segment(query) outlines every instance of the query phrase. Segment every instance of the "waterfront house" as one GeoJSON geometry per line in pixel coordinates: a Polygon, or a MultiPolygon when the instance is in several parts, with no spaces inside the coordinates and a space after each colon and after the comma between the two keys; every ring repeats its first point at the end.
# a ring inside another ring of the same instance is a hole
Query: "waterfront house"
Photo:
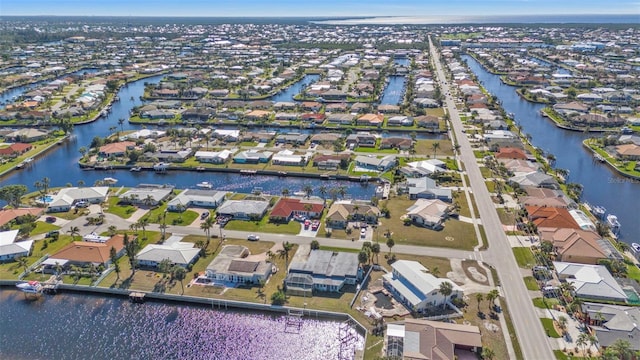
{"type": "Polygon", "coordinates": [[[382,138],[379,145],[379,149],[396,149],[406,151],[413,147],[414,142],[411,138],[393,137],[389,137],[385,138],[382,138]]]}
{"type": "Polygon", "coordinates": [[[303,166],[307,164],[313,153],[302,155],[295,154],[292,150],[284,149],[273,155],[272,160],[272,165],[293,166],[303,166]]]}
{"type": "Polygon", "coordinates": [[[5,135],[5,140],[12,142],[16,142],[31,143],[45,139],[49,136],[49,132],[37,129],[31,128],[24,128],[9,133],[5,135]]]}
{"type": "Polygon", "coordinates": [[[529,158],[524,149],[511,147],[501,147],[495,155],[496,159],[511,159],[528,160],[529,158]]]}
{"type": "Polygon", "coordinates": [[[340,292],[345,285],[354,285],[362,279],[363,274],[362,269],[359,265],[358,257],[358,253],[336,252],[324,250],[311,250],[308,256],[302,255],[297,253],[292,262],[285,280],[286,289],[288,294],[297,295],[313,295],[314,290],[318,292],[340,292]]]}
{"type": "Polygon", "coordinates": [[[233,157],[233,162],[241,164],[251,164],[266,163],[270,160],[273,155],[273,152],[267,151],[248,150],[240,152],[233,157]]]}
{"type": "Polygon", "coordinates": [[[557,189],[561,188],[553,176],[538,171],[535,171],[528,173],[514,176],[508,179],[509,184],[516,184],[521,187],[531,186],[538,187],[542,187],[552,189],[557,189]]]}
{"type": "Polygon", "coordinates": [[[452,210],[452,206],[438,199],[430,199],[419,198],[411,207],[407,208],[407,212],[406,216],[415,224],[436,230],[442,229],[442,223],[448,216],[452,210]]]}
{"type": "Polygon", "coordinates": [[[345,113],[329,113],[331,114],[327,114],[327,122],[333,124],[347,125],[351,125],[352,124],[355,117],[354,115],[345,113]]]}
{"type": "Polygon", "coordinates": [[[432,98],[426,97],[415,97],[413,101],[412,102],[413,104],[420,108],[436,108],[440,106],[440,102],[432,98]]]}
{"type": "Polygon", "coordinates": [[[520,176],[539,171],[540,166],[537,162],[533,162],[529,160],[507,159],[496,159],[501,164],[514,176],[520,176]]]}
{"type": "Polygon", "coordinates": [[[393,113],[395,114],[400,112],[400,108],[398,105],[386,104],[380,104],[382,105],[378,105],[377,109],[379,113],[384,114],[389,114],[393,113]]]}
{"type": "Polygon", "coordinates": [[[554,261],[553,265],[560,281],[565,281],[573,285],[575,289],[574,294],[581,299],[589,299],[603,301],[608,301],[627,302],[628,296],[622,288],[610,273],[605,266],[599,265],[593,265],[554,261]]]}
{"type": "Polygon", "coordinates": [[[400,193],[406,193],[409,195],[409,199],[413,200],[418,199],[437,199],[448,202],[452,202],[452,194],[451,189],[444,189],[437,186],[436,181],[428,177],[424,176],[423,177],[413,178],[408,178],[404,183],[400,185],[398,189],[400,193]]]}
{"type": "Polygon", "coordinates": [[[195,247],[195,244],[190,242],[181,242],[182,237],[173,235],[164,241],[163,244],[149,244],[139,251],[136,257],[139,265],[144,268],[150,268],[157,269],[162,261],[168,260],[172,266],[176,265],[186,268],[196,262],[200,255],[201,250],[195,247]]]}
{"type": "Polygon", "coordinates": [[[192,150],[189,148],[184,150],[170,149],[164,149],[154,153],[145,153],[145,156],[156,159],[158,161],[167,163],[168,162],[172,162],[181,163],[185,161],[192,156],[192,150]]]}
{"type": "Polygon", "coordinates": [[[438,278],[431,274],[423,265],[416,261],[398,260],[391,265],[393,272],[383,275],[383,283],[384,287],[391,291],[396,298],[411,311],[420,313],[426,310],[440,306],[455,298],[461,298],[464,296],[463,289],[449,279],[438,278]],[[440,283],[447,282],[451,284],[452,292],[448,297],[440,293],[440,283]]]}
{"type": "Polygon", "coordinates": [[[156,119],[172,119],[175,117],[175,113],[172,112],[167,110],[148,110],[150,111],[145,111],[140,113],[140,117],[142,118],[155,120],[156,119]]]}
{"type": "Polygon", "coordinates": [[[300,119],[305,122],[312,122],[318,125],[323,124],[326,118],[326,115],[322,113],[305,113],[300,116],[300,119]]]}
{"type": "Polygon", "coordinates": [[[388,118],[387,122],[387,126],[412,126],[413,124],[413,118],[403,115],[395,115],[397,116],[392,116],[388,118]]]}
{"type": "Polygon", "coordinates": [[[361,169],[356,171],[366,171],[385,172],[390,170],[397,165],[397,158],[393,155],[388,155],[380,158],[369,156],[360,155],[355,158],[356,167],[361,169]]]}
{"type": "Polygon", "coordinates": [[[561,228],[580,229],[580,227],[571,215],[567,209],[563,208],[544,207],[534,206],[525,206],[528,220],[534,223],[537,228],[549,227],[552,228],[561,228]]]}
{"type": "Polygon", "coordinates": [[[217,214],[224,216],[231,217],[235,220],[259,220],[263,218],[269,206],[269,202],[260,200],[228,200],[218,207],[217,214]]]}
{"type": "Polygon", "coordinates": [[[509,147],[522,148],[523,144],[517,136],[510,131],[506,130],[495,130],[491,131],[487,131],[483,137],[486,143],[490,148],[495,149],[503,147],[509,147]]]}
{"type": "Polygon", "coordinates": [[[278,134],[276,137],[276,142],[284,143],[288,144],[301,145],[305,144],[309,136],[308,134],[304,134],[300,133],[290,132],[291,133],[286,133],[278,134]]]}
{"type": "Polygon", "coordinates": [[[428,159],[430,160],[425,160],[408,163],[403,167],[398,170],[407,177],[419,177],[428,176],[435,173],[442,172],[446,170],[446,163],[438,159],[428,159]]]}
{"type": "Polygon", "coordinates": [[[29,151],[33,148],[32,145],[24,143],[13,143],[3,148],[0,148],[0,156],[3,157],[16,157],[25,153],[29,151]]]}
{"type": "Polygon", "coordinates": [[[61,188],[56,194],[52,195],[52,200],[47,205],[47,212],[63,212],[68,211],[77,203],[82,202],[94,204],[98,204],[105,201],[110,187],[71,187],[69,188],[61,188]]]}
{"type": "Polygon", "coordinates": [[[0,209],[0,227],[4,226],[10,223],[19,217],[28,216],[38,217],[43,214],[44,210],[43,208],[7,208],[5,209],[0,209]]]}
{"type": "Polygon", "coordinates": [[[377,127],[382,126],[384,120],[384,116],[380,114],[378,114],[368,113],[361,116],[356,119],[356,125],[361,126],[370,126],[377,127]]]}
{"type": "Polygon", "coordinates": [[[0,262],[7,262],[12,261],[16,258],[30,255],[33,248],[34,241],[32,240],[20,241],[16,242],[17,237],[19,230],[14,230],[4,231],[0,232],[0,262]]]}
{"type": "Polygon", "coordinates": [[[374,205],[356,202],[348,200],[342,200],[338,201],[334,201],[328,211],[325,219],[328,227],[338,229],[345,229],[349,222],[363,222],[367,224],[374,225],[378,225],[378,219],[381,214],[379,209],[374,205]]]}
{"type": "Polygon", "coordinates": [[[375,147],[377,139],[376,136],[366,132],[359,132],[357,133],[348,135],[346,139],[346,147],[375,147]]]}
{"type": "MultiPolygon", "coordinates": [[[[112,246],[116,252],[116,257],[120,257],[125,251],[123,234],[116,234],[107,241],[103,243],[97,242],[75,241],[50,256],[46,263],[51,266],[57,263],[67,269],[72,265],[83,267],[91,264],[96,266],[103,265],[106,269],[111,263],[110,253],[112,246]]],[[[130,235],[129,241],[133,240],[130,235]]]]}
{"type": "Polygon", "coordinates": [[[321,94],[322,98],[327,101],[342,101],[346,100],[347,96],[347,94],[341,91],[333,89],[331,89],[326,91],[321,94]]]}
{"type": "MultiPolygon", "coordinates": [[[[640,339],[640,308],[627,306],[586,302],[582,304],[582,313],[586,315],[586,322],[597,337],[598,345],[605,349],[619,340],[640,339]]],[[[629,341],[631,351],[640,351],[640,341],[629,341]]]]}
{"type": "Polygon", "coordinates": [[[166,186],[150,184],[141,184],[136,187],[131,188],[122,194],[118,196],[120,203],[127,204],[132,204],[138,206],[144,205],[151,207],[159,205],[161,202],[166,200],[172,193],[174,188],[171,186],[166,186]]]}
{"type": "Polygon", "coordinates": [[[591,113],[587,114],[583,114],[578,116],[568,117],[568,121],[570,121],[573,125],[577,126],[588,127],[616,127],[625,125],[626,121],[624,118],[616,116],[609,116],[591,113]]]}
{"type": "Polygon", "coordinates": [[[322,154],[316,155],[313,159],[313,166],[317,167],[321,170],[336,170],[341,167],[342,164],[348,164],[350,160],[350,154],[346,153],[331,155],[333,154],[322,154]]]}
{"type": "Polygon", "coordinates": [[[193,108],[185,110],[181,113],[181,120],[189,122],[205,122],[211,119],[213,119],[216,113],[215,109],[203,108],[193,108]]]}
{"type": "Polygon", "coordinates": [[[98,152],[99,156],[106,157],[110,157],[112,156],[117,157],[121,157],[125,155],[127,151],[135,149],[136,143],[129,141],[122,141],[120,142],[110,143],[100,147],[98,152]]]}
{"type": "Polygon", "coordinates": [[[251,111],[245,115],[245,119],[250,120],[256,121],[259,120],[267,120],[273,113],[269,111],[261,110],[254,110],[252,111],[251,111]]]}
{"type": "Polygon", "coordinates": [[[322,200],[310,199],[288,198],[281,198],[273,208],[269,216],[270,221],[273,222],[287,223],[295,216],[303,216],[307,218],[319,218],[324,210],[324,203],[322,200]]]}
{"type": "Polygon", "coordinates": [[[481,353],[482,343],[480,329],[476,326],[418,319],[406,318],[404,324],[388,323],[386,333],[386,357],[396,359],[437,359],[444,360],[467,359],[475,359],[481,353]]]}
{"type": "Polygon", "coordinates": [[[195,156],[196,160],[202,163],[223,164],[227,162],[231,157],[234,151],[227,149],[220,151],[196,151],[195,156]]]}
{"type": "Polygon", "coordinates": [[[552,243],[554,251],[557,255],[556,260],[560,261],[596,265],[600,259],[615,259],[622,260],[622,257],[612,244],[593,231],[587,231],[579,229],[563,228],[539,228],[538,231],[541,242],[547,241],[552,243]]]}
{"type": "Polygon", "coordinates": [[[624,160],[628,160],[633,161],[640,160],[640,146],[632,143],[630,144],[617,145],[615,148],[615,154],[618,159],[624,160]]]}
{"type": "Polygon", "coordinates": [[[577,206],[574,200],[568,197],[562,190],[556,189],[550,189],[528,186],[524,188],[528,196],[519,197],[519,202],[521,206],[549,207],[568,208],[576,208],[577,206]]]}
{"type": "Polygon", "coordinates": [[[203,208],[216,208],[222,204],[225,200],[226,192],[213,190],[201,189],[186,189],[172,199],[167,204],[167,211],[183,211],[188,208],[192,207],[203,208]]]}
{"type": "Polygon", "coordinates": [[[312,112],[317,112],[322,108],[322,104],[318,102],[312,101],[302,102],[302,108],[305,110],[314,111],[312,112]]]}
{"type": "Polygon", "coordinates": [[[238,285],[250,284],[257,285],[267,281],[273,270],[273,265],[261,259],[252,259],[249,249],[243,246],[237,245],[224,245],[220,252],[207,267],[205,273],[206,277],[215,283],[238,285]]]}
{"type": "Polygon", "coordinates": [[[299,119],[300,118],[300,114],[299,113],[285,112],[279,112],[275,114],[275,120],[278,121],[294,121],[299,119]]]}
{"type": "Polygon", "coordinates": [[[336,133],[319,133],[311,136],[310,141],[312,143],[328,145],[331,145],[342,138],[342,134],[336,133]]]}

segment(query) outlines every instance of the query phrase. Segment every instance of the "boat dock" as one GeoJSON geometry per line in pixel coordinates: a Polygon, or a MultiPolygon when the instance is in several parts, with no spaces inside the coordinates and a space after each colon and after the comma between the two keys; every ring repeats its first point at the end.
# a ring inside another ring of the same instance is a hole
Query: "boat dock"
{"type": "Polygon", "coordinates": [[[143,303],[145,300],[145,296],[147,295],[143,292],[131,292],[129,295],[129,300],[134,303],[143,303]]]}

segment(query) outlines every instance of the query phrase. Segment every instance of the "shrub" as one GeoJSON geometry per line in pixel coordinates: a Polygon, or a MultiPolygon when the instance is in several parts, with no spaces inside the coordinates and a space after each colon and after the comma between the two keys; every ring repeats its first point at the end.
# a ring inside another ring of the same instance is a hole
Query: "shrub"
{"type": "Polygon", "coordinates": [[[285,293],[281,290],[279,289],[278,291],[272,294],[271,299],[273,305],[283,305],[286,301],[286,297],[285,293]]]}

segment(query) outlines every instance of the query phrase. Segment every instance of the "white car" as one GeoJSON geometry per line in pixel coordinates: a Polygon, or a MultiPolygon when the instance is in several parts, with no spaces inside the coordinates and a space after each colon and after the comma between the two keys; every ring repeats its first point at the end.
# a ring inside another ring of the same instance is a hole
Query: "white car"
{"type": "Polygon", "coordinates": [[[362,228],[360,233],[360,237],[363,238],[367,237],[366,236],[366,229],[364,228],[362,228]]]}
{"type": "Polygon", "coordinates": [[[260,239],[261,238],[257,235],[252,234],[248,235],[248,236],[247,240],[252,241],[259,241],[260,239]]]}

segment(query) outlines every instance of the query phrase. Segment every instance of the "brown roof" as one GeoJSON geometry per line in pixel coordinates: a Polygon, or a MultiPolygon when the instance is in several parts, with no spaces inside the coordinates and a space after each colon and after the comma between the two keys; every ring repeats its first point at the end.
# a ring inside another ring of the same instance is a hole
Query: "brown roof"
{"type": "Polygon", "coordinates": [[[76,241],[70,244],[51,256],[51,258],[58,259],[65,259],[73,262],[86,263],[93,263],[106,264],[110,259],[110,251],[111,247],[115,248],[116,252],[120,252],[124,247],[123,241],[125,236],[119,233],[104,243],[89,242],[81,241],[76,241]]]}
{"type": "Polygon", "coordinates": [[[563,260],[561,261],[569,261],[576,262],[576,258],[591,258],[595,260],[591,263],[596,263],[596,259],[602,259],[608,257],[604,250],[599,246],[598,242],[601,238],[596,232],[575,229],[563,228],[541,228],[539,231],[541,241],[548,241],[552,242],[554,247],[563,260]]]}
{"type": "Polygon", "coordinates": [[[8,223],[16,218],[20,216],[28,215],[39,216],[44,212],[44,208],[20,208],[16,209],[6,209],[0,210],[0,227],[8,223]]]}
{"type": "Polygon", "coordinates": [[[125,153],[127,149],[135,146],[135,143],[130,141],[122,141],[124,142],[119,142],[107,144],[100,147],[99,151],[100,153],[109,154],[125,153]]]}
{"type": "Polygon", "coordinates": [[[496,153],[495,157],[499,159],[501,158],[504,159],[519,159],[526,160],[527,156],[524,150],[518,148],[510,147],[503,147],[499,149],[500,150],[496,153]]]}
{"type": "Polygon", "coordinates": [[[579,226],[567,210],[563,208],[547,207],[529,206],[525,206],[529,220],[533,222],[538,228],[547,227],[581,229],[579,226]]]}
{"type": "Polygon", "coordinates": [[[616,153],[620,156],[640,156],[640,146],[633,144],[623,144],[625,145],[620,145],[616,146],[616,153]]]}
{"type": "Polygon", "coordinates": [[[412,319],[405,319],[405,334],[408,332],[415,332],[419,333],[419,353],[404,351],[404,358],[423,359],[455,359],[455,352],[456,346],[461,347],[482,347],[480,330],[477,326],[456,324],[426,320],[412,319]]]}

